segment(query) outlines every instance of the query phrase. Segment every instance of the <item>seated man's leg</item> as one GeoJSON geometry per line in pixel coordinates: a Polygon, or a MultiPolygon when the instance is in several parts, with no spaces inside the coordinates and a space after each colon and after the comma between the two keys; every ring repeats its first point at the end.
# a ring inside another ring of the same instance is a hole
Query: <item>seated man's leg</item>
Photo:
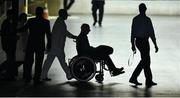
{"type": "Polygon", "coordinates": [[[105,61],[107,66],[108,66],[108,68],[110,72],[112,75],[113,76],[114,76],[124,73],[123,69],[125,68],[121,67],[123,68],[116,68],[116,67],[110,57],[110,56],[108,55],[113,53],[113,48],[108,46],[100,45],[102,46],[99,46],[95,49],[96,53],[95,52],[93,57],[95,57],[95,59],[101,59],[105,61]]]}
{"type": "Polygon", "coordinates": [[[109,46],[103,45],[101,45],[97,47],[96,50],[98,53],[104,54],[108,55],[113,53],[113,48],[109,46]]]}
{"type": "Polygon", "coordinates": [[[111,56],[106,56],[102,58],[105,60],[109,70],[112,76],[116,76],[125,72],[123,70],[124,68],[123,67],[119,68],[116,67],[110,57],[111,56]]]}

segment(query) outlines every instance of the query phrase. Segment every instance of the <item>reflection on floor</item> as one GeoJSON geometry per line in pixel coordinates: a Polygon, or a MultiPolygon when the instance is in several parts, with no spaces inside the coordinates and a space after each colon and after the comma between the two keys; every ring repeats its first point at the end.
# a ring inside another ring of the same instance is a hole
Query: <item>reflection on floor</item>
{"type": "MultiPolygon", "coordinates": [[[[146,88],[143,81],[145,81],[143,71],[138,80],[144,84],[137,87],[129,83],[128,80],[139,61],[139,53],[136,54],[134,61],[132,66],[128,66],[127,62],[130,55],[132,55],[130,44],[130,34],[131,24],[133,16],[118,16],[108,15],[104,17],[103,25],[102,27],[94,26],[96,27],[91,26],[91,31],[89,35],[88,34],[91,46],[106,45],[111,45],[114,49],[114,53],[110,56],[117,67],[124,67],[126,72],[119,76],[115,77],[111,77],[106,70],[103,83],[97,83],[94,78],[86,83],[82,83],[78,82],[74,79],[69,81],[66,80],[65,75],[57,59],[54,61],[49,73],[49,77],[53,80],[38,86],[31,85],[24,85],[22,78],[22,66],[19,68],[20,72],[19,79],[14,82],[0,81],[0,96],[60,96],[77,97],[81,96],[96,97],[102,96],[111,97],[166,97],[180,97],[180,79],[179,75],[180,67],[180,31],[180,17],[172,16],[151,16],[157,38],[157,42],[159,46],[159,53],[155,54],[154,49],[152,42],[151,43],[151,66],[153,74],[153,80],[159,84],[151,88],[146,88]]],[[[87,23],[92,25],[92,17],[84,15],[72,15],[67,21],[67,26],[70,32],[76,35],[78,35],[80,31],[80,27],[82,23],[87,23]]],[[[66,56],[66,60],[70,59],[76,55],[75,43],[71,39],[67,39],[65,48],[66,56]]],[[[51,24],[52,26],[56,18],[51,18],[51,24]]]]}

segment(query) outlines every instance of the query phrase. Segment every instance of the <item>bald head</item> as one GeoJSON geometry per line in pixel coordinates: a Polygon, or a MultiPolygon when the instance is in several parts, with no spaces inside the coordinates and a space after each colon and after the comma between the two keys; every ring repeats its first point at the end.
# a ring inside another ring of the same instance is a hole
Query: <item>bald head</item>
{"type": "Polygon", "coordinates": [[[144,13],[145,13],[147,9],[145,4],[143,3],[142,2],[139,6],[139,12],[143,14],[144,13]]]}
{"type": "Polygon", "coordinates": [[[85,23],[81,25],[81,33],[88,34],[90,31],[90,26],[87,24],[85,23]]]}

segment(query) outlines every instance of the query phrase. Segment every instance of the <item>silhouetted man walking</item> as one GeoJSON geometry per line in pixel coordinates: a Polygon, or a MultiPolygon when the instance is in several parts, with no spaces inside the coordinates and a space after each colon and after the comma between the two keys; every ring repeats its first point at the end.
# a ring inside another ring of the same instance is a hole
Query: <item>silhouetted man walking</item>
{"type": "Polygon", "coordinates": [[[105,0],[92,0],[91,4],[92,2],[92,14],[94,21],[93,26],[95,26],[98,21],[99,26],[102,26],[102,22],[104,13],[104,8],[105,0]],[[97,20],[97,19],[97,10],[99,10],[99,18],[98,16],[99,20],[97,20]]]}
{"type": "Polygon", "coordinates": [[[143,3],[142,2],[139,6],[139,10],[140,14],[133,18],[132,26],[131,31],[131,38],[132,50],[135,54],[136,52],[136,46],[140,52],[141,56],[141,60],[136,68],[133,73],[129,81],[131,83],[133,83],[137,85],[142,85],[142,83],[139,83],[137,80],[138,77],[142,70],[143,68],[144,70],[144,71],[146,79],[146,86],[150,86],[157,85],[157,83],[154,83],[152,80],[152,73],[150,67],[150,49],[149,40],[148,42],[149,37],[150,37],[155,47],[155,52],[158,52],[158,47],[156,43],[156,40],[153,26],[150,18],[146,16],[146,13],[145,13],[147,9],[145,4],[143,3]]]}
{"type": "Polygon", "coordinates": [[[43,8],[39,7],[37,7],[36,10],[36,17],[34,18],[29,19],[23,28],[21,28],[21,30],[25,30],[29,29],[29,35],[27,44],[25,60],[24,67],[25,82],[28,83],[31,81],[32,77],[31,75],[32,67],[34,59],[34,53],[35,55],[35,69],[34,80],[34,84],[38,84],[41,83],[40,80],[40,76],[42,68],[43,58],[44,58],[45,42],[45,34],[46,34],[48,42],[47,43],[47,47],[50,48],[50,22],[46,19],[43,18],[43,8]]]}
{"type": "Polygon", "coordinates": [[[47,77],[48,72],[55,58],[56,57],[57,57],[63,69],[66,74],[66,76],[68,80],[72,79],[72,74],[71,76],[70,70],[65,60],[65,56],[64,49],[66,40],[66,36],[67,37],[75,39],[76,37],[67,30],[67,27],[64,20],[66,20],[68,18],[67,11],[63,9],[60,9],[59,12],[59,16],[56,20],[53,27],[52,32],[52,39],[51,37],[52,41],[51,44],[52,46],[49,53],[48,54],[46,60],[45,60],[41,76],[42,79],[46,81],[51,80],[51,79],[47,77]]]}

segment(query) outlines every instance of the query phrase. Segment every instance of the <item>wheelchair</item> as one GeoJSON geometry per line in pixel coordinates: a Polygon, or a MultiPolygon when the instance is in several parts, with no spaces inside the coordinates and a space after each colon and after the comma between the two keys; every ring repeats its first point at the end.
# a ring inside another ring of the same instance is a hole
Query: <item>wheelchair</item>
{"type": "Polygon", "coordinates": [[[105,66],[105,61],[103,60],[94,60],[91,58],[87,56],[77,56],[79,55],[76,56],[69,60],[69,66],[72,74],[75,79],[81,82],[86,82],[90,80],[95,76],[95,79],[98,81],[96,82],[101,82],[105,79],[103,77],[104,75],[104,70],[108,71],[107,67],[106,69],[105,66]],[[98,67],[100,67],[98,71],[97,68],[97,66],[95,66],[99,63],[100,66],[98,67]]]}

